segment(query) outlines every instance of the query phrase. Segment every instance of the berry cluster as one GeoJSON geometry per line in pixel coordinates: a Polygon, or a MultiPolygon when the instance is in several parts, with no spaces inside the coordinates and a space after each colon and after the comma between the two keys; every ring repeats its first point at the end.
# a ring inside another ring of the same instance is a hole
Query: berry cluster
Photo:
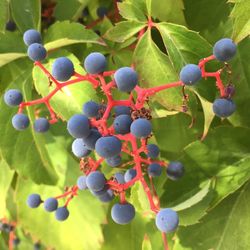
{"type": "Polygon", "coordinates": [[[67,127],[68,132],[74,139],[72,146],[72,151],[75,156],[80,159],[80,169],[83,173],[78,179],[76,185],[69,188],[62,195],[42,200],[39,194],[33,194],[28,197],[27,204],[32,208],[37,208],[42,202],[46,211],[51,212],[55,211],[56,220],[62,221],[67,219],[69,215],[68,205],[77,194],[79,190],[88,190],[102,202],[112,201],[118,195],[119,201],[112,206],[111,213],[112,219],[119,224],[127,224],[135,217],[135,207],[127,201],[126,192],[137,180],[141,183],[148,198],[151,210],[156,214],[156,226],[162,233],[174,231],[178,225],[178,214],[170,208],[161,209],[159,199],[154,189],[153,179],[161,175],[163,169],[170,180],[176,181],[184,175],[184,167],[181,162],[175,161],[167,163],[158,159],[160,151],[157,145],[149,142],[152,135],[152,128],[150,111],[144,107],[150,97],[160,91],[174,87],[182,87],[182,92],[185,86],[196,85],[201,78],[214,77],[220,93],[220,98],[215,100],[213,107],[214,113],[220,117],[227,117],[235,111],[235,105],[231,99],[233,86],[225,87],[221,79],[222,68],[215,72],[206,72],[205,63],[216,59],[223,62],[230,60],[236,54],[236,46],[231,39],[223,39],[217,42],[214,47],[213,55],[201,60],[198,65],[188,64],[181,69],[179,81],[151,88],[143,88],[139,86],[139,77],[136,71],[131,67],[123,67],[115,71],[105,71],[107,67],[106,58],[101,54],[96,52],[88,55],[83,62],[87,75],[82,75],[75,72],[73,63],[67,58],[63,57],[56,59],[52,66],[52,74],[39,62],[46,58],[46,51],[41,44],[41,36],[36,30],[28,30],[24,35],[24,41],[28,46],[28,55],[35,63],[49,78],[55,85],[55,89],[46,97],[32,101],[23,102],[23,97],[19,90],[8,90],[3,97],[8,106],[19,106],[19,110],[12,120],[13,127],[19,130],[26,129],[29,125],[28,115],[23,114],[24,107],[43,103],[48,107],[51,119],[39,118],[34,122],[34,129],[38,132],[46,132],[51,124],[55,123],[58,118],[50,104],[51,98],[65,86],[86,80],[96,89],[100,87],[106,98],[106,103],[97,103],[91,100],[83,104],[83,113],[74,115],[68,120],[67,127]],[[122,168],[127,167],[125,172],[118,172],[109,179],[101,172],[101,165],[105,162],[112,168],[122,168]],[[128,94],[128,100],[114,100],[112,93],[114,89],[128,94]],[[68,197],[64,206],[58,206],[58,199],[68,197]],[[127,155],[131,160],[122,164],[123,155],[127,155]],[[90,155],[94,152],[98,155],[97,159],[90,155]],[[147,178],[150,182],[151,190],[147,182],[147,178]]]}
{"type": "MultiPolygon", "coordinates": [[[[17,236],[16,229],[17,223],[15,222],[9,222],[6,218],[2,218],[1,220],[0,218],[0,232],[5,233],[3,234],[8,234],[8,246],[9,250],[12,250],[18,247],[21,242],[20,238],[17,236]]],[[[39,250],[41,249],[41,245],[39,242],[35,242],[33,246],[33,250],[39,250]]]]}

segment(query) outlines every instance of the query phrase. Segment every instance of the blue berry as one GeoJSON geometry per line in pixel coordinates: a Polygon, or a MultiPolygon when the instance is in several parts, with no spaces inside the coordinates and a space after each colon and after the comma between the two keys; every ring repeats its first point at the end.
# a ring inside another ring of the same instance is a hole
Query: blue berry
{"type": "Polygon", "coordinates": [[[45,59],[47,54],[47,52],[45,48],[40,44],[38,43],[35,43],[31,44],[28,48],[27,53],[30,59],[34,61],[41,61],[45,59]]]}
{"type": "Polygon", "coordinates": [[[118,224],[128,224],[135,216],[135,209],[133,205],[129,203],[121,204],[118,203],[114,204],[111,210],[111,216],[114,221],[118,224]]]}
{"type": "Polygon", "coordinates": [[[99,191],[103,189],[106,183],[106,179],[104,175],[101,172],[97,171],[93,171],[95,172],[91,172],[87,177],[86,182],[88,188],[93,191],[99,191]]]}
{"type": "Polygon", "coordinates": [[[99,155],[104,158],[110,158],[120,154],[122,146],[122,144],[120,140],[114,136],[109,136],[105,137],[102,137],[97,140],[95,147],[95,149],[98,154],[99,155]]]}
{"type": "Polygon", "coordinates": [[[88,188],[87,187],[86,181],[87,177],[85,176],[80,176],[77,180],[77,185],[80,190],[84,190],[88,188]]]}
{"type": "Polygon", "coordinates": [[[153,163],[149,165],[148,168],[148,172],[149,176],[154,177],[160,176],[162,171],[162,170],[161,166],[157,163],[153,163]]]}
{"type": "Polygon", "coordinates": [[[105,56],[100,53],[96,52],[92,52],[94,53],[91,53],[85,58],[84,63],[84,67],[87,72],[91,74],[98,74],[104,72],[107,66],[107,64],[105,56]]]}
{"type": "Polygon", "coordinates": [[[49,212],[53,212],[53,211],[57,210],[58,206],[58,202],[57,199],[56,199],[52,197],[53,198],[49,198],[44,201],[44,209],[49,212]]]}
{"type": "Polygon", "coordinates": [[[5,28],[5,29],[12,32],[16,30],[16,25],[14,21],[10,20],[6,23],[5,28]]]}
{"type": "Polygon", "coordinates": [[[105,202],[109,202],[113,200],[115,196],[114,195],[113,191],[110,189],[108,189],[104,194],[98,197],[100,200],[101,201],[107,203],[105,202]]]}
{"type": "Polygon", "coordinates": [[[41,44],[42,42],[41,34],[37,31],[33,29],[30,29],[26,31],[23,36],[24,43],[28,46],[34,43],[38,43],[41,44]]]}
{"type": "Polygon", "coordinates": [[[115,106],[114,109],[115,112],[115,116],[117,116],[125,114],[130,116],[131,114],[131,108],[127,106],[115,106]]]}
{"type": "Polygon", "coordinates": [[[166,208],[159,211],[156,216],[156,225],[158,229],[162,232],[168,233],[174,231],[175,231],[178,226],[179,222],[179,218],[177,213],[173,210],[169,208],[166,208]]]}
{"type": "Polygon", "coordinates": [[[87,17],[89,15],[89,11],[87,7],[85,7],[82,12],[82,16],[85,17],[87,17]]]}
{"type": "Polygon", "coordinates": [[[75,156],[79,158],[82,158],[88,156],[91,152],[84,143],[82,139],[78,138],[79,139],[75,139],[72,144],[72,151],[75,156]]]}
{"type": "Polygon", "coordinates": [[[100,108],[100,105],[97,103],[93,101],[90,101],[86,102],[83,106],[83,112],[86,116],[90,118],[97,117],[98,117],[100,108]]]}
{"type": "Polygon", "coordinates": [[[112,167],[116,167],[120,165],[122,161],[122,159],[120,155],[119,155],[109,158],[106,159],[107,164],[112,167]]]}
{"type": "Polygon", "coordinates": [[[115,173],[114,177],[119,184],[124,184],[125,183],[124,174],[120,172],[116,172],[118,173],[115,173]]]}
{"type": "Polygon", "coordinates": [[[237,47],[236,48],[236,44],[230,39],[228,38],[224,38],[216,42],[213,48],[213,54],[216,58],[217,60],[225,62],[230,60],[235,56],[237,47]]]}
{"type": "Polygon", "coordinates": [[[167,171],[166,169],[167,175],[171,180],[177,180],[183,176],[184,174],[184,167],[182,163],[181,162],[173,161],[172,163],[171,161],[167,167],[167,171]]]}
{"type": "Polygon", "coordinates": [[[35,120],[34,125],[34,129],[36,132],[43,133],[49,130],[50,126],[50,124],[46,118],[39,118],[35,120]]]}
{"type": "Polygon", "coordinates": [[[97,131],[99,130],[93,129],[91,129],[91,131],[89,135],[83,139],[83,142],[87,148],[87,149],[92,150],[96,149],[95,148],[96,141],[101,137],[101,134],[97,131]]]}
{"type": "Polygon", "coordinates": [[[223,118],[228,117],[234,113],[236,109],[236,106],[234,102],[230,99],[219,98],[214,101],[212,108],[213,108],[213,112],[219,117],[223,118]]]}
{"type": "Polygon", "coordinates": [[[67,207],[59,207],[55,212],[55,218],[59,221],[63,221],[67,219],[69,215],[69,211],[68,211],[67,207]]]}
{"type": "Polygon", "coordinates": [[[198,66],[194,64],[189,64],[185,66],[184,66],[181,71],[180,74],[180,80],[186,85],[193,85],[195,84],[201,79],[202,75],[201,71],[199,67],[200,66],[198,66]]]}
{"type": "Polygon", "coordinates": [[[141,118],[134,120],[131,125],[130,130],[133,135],[138,138],[145,138],[149,136],[151,134],[152,130],[152,126],[150,122],[147,119],[141,118]]]}
{"type": "Polygon", "coordinates": [[[90,124],[88,119],[85,115],[79,114],[75,114],[77,115],[73,115],[69,120],[67,124],[67,127],[68,131],[73,137],[78,138],[82,138],[87,137],[90,133],[91,132],[90,128],[90,124]]]}
{"type": "Polygon", "coordinates": [[[33,249],[34,250],[40,250],[41,248],[41,246],[39,242],[38,242],[34,244],[33,249]]]}
{"type": "Polygon", "coordinates": [[[136,177],[137,171],[134,169],[128,169],[125,173],[124,178],[125,182],[129,182],[130,181],[136,177]]]}
{"type": "Polygon", "coordinates": [[[72,62],[68,58],[64,57],[59,57],[61,58],[56,59],[52,66],[52,76],[56,79],[60,81],[66,81],[70,79],[73,76],[74,72],[74,66],[72,62]]]}
{"type": "Polygon", "coordinates": [[[23,97],[21,92],[19,90],[15,89],[11,89],[7,91],[4,95],[4,102],[9,106],[17,106],[23,101],[23,97]]]}
{"type": "Polygon", "coordinates": [[[29,195],[29,196],[27,200],[27,205],[31,208],[36,208],[40,205],[42,201],[40,195],[38,194],[33,194],[29,195]]]}
{"type": "Polygon", "coordinates": [[[12,123],[13,127],[17,130],[22,130],[26,129],[29,125],[29,119],[27,115],[23,114],[19,113],[21,114],[18,114],[14,115],[12,119],[12,123]]]}
{"type": "Polygon", "coordinates": [[[108,9],[105,7],[103,6],[99,6],[101,7],[98,7],[96,12],[98,17],[100,18],[104,18],[108,13],[108,9]]]}
{"type": "Polygon", "coordinates": [[[137,74],[132,68],[128,67],[122,67],[115,72],[114,76],[115,82],[119,90],[125,92],[129,92],[133,90],[137,84],[138,82],[138,76],[137,74]]]}
{"type": "Polygon", "coordinates": [[[12,242],[13,246],[16,247],[20,244],[21,241],[20,240],[18,237],[15,237],[12,242]]]}
{"type": "Polygon", "coordinates": [[[103,195],[107,192],[108,189],[106,185],[101,189],[102,190],[96,191],[90,189],[90,191],[94,196],[99,197],[103,195]]]}
{"type": "Polygon", "coordinates": [[[147,156],[151,158],[157,158],[160,152],[159,147],[157,145],[153,144],[149,144],[147,145],[147,149],[148,151],[147,156]]]}
{"type": "Polygon", "coordinates": [[[120,115],[118,116],[114,119],[114,121],[113,126],[115,130],[116,133],[121,134],[126,134],[130,132],[130,128],[132,121],[133,121],[129,115],[120,115]]]}

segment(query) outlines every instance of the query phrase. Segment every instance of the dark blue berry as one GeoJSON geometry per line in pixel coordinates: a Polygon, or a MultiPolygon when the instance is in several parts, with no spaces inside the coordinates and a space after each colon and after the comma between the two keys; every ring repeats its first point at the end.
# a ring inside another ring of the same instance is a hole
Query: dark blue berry
{"type": "Polygon", "coordinates": [[[91,74],[98,74],[104,72],[107,66],[107,64],[105,56],[100,53],[96,52],[93,52],[86,57],[84,61],[84,67],[87,72],[91,74]]]}
{"type": "Polygon", "coordinates": [[[121,151],[122,145],[121,141],[116,137],[114,136],[108,136],[106,137],[102,137],[97,140],[95,147],[95,149],[98,154],[99,155],[104,158],[110,158],[119,155],[121,151]]]}
{"type": "Polygon", "coordinates": [[[172,163],[171,161],[167,167],[167,171],[166,169],[167,175],[171,180],[177,180],[183,176],[184,174],[184,167],[182,163],[181,162],[173,161],[172,163]]]}
{"type": "Polygon", "coordinates": [[[74,66],[72,62],[68,58],[64,57],[59,57],[61,58],[56,59],[52,66],[52,76],[56,79],[60,81],[66,81],[70,79],[73,76],[74,72],[74,66]]]}
{"type": "Polygon", "coordinates": [[[75,156],[79,158],[82,158],[88,156],[91,152],[84,143],[82,139],[78,138],[77,140],[76,138],[72,144],[72,151],[75,156]]]}
{"type": "Polygon", "coordinates": [[[6,23],[5,28],[5,29],[12,32],[16,30],[16,25],[14,21],[10,20],[6,23]]]}
{"type": "Polygon", "coordinates": [[[116,167],[120,165],[122,161],[122,159],[120,155],[119,155],[109,158],[106,159],[107,164],[112,167],[116,167]]]}
{"type": "Polygon", "coordinates": [[[115,197],[113,191],[110,189],[108,189],[104,194],[98,197],[100,200],[101,201],[105,203],[108,202],[112,201],[114,198],[115,197]]]}
{"type": "Polygon", "coordinates": [[[149,144],[147,145],[147,149],[148,151],[147,156],[151,158],[157,158],[160,152],[159,147],[157,145],[153,144],[149,144]]]}
{"type": "Polygon", "coordinates": [[[90,118],[97,117],[98,117],[100,108],[100,105],[97,103],[93,101],[90,101],[86,102],[83,106],[83,112],[86,116],[90,118]]]}
{"type": "Polygon", "coordinates": [[[24,43],[28,46],[34,43],[38,43],[41,44],[42,42],[41,34],[37,31],[33,29],[29,29],[31,30],[27,30],[24,34],[23,37],[24,43]]]}
{"type": "Polygon", "coordinates": [[[129,92],[133,90],[137,84],[138,82],[138,76],[137,74],[132,68],[128,67],[124,67],[117,70],[114,75],[115,82],[119,90],[125,92],[129,92]]]}
{"type": "Polygon", "coordinates": [[[134,120],[131,125],[130,130],[133,135],[138,138],[145,138],[149,136],[151,134],[152,130],[152,126],[150,122],[147,119],[141,118],[134,120]]]}
{"type": "Polygon", "coordinates": [[[48,131],[50,127],[50,124],[46,118],[39,118],[35,120],[34,125],[34,129],[36,132],[43,133],[48,131]]]}
{"type": "Polygon", "coordinates": [[[45,59],[47,54],[47,52],[45,48],[40,44],[38,43],[35,43],[31,44],[28,48],[27,53],[30,59],[34,61],[41,61],[45,59]]]}
{"type": "Polygon", "coordinates": [[[130,132],[130,127],[133,120],[132,119],[129,115],[120,115],[116,117],[114,121],[113,126],[115,130],[116,133],[121,134],[126,134],[130,132]]]}
{"type": "Polygon", "coordinates": [[[179,218],[177,213],[173,210],[169,208],[166,208],[159,211],[156,216],[156,225],[158,229],[162,232],[168,233],[174,231],[175,231],[178,226],[179,222],[179,218]]]}
{"type": "Polygon", "coordinates": [[[87,187],[86,181],[87,177],[85,176],[80,176],[77,180],[77,185],[80,190],[84,190],[88,188],[87,187]]]}
{"type": "Polygon", "coordinates": [[[14,115],[12,119],[12,123],[13,127],[17,130],[22,130],[26,129],[29,125],[29,119],[27,115],[23,114],[19,113],[21,114],[18,114],[14,115]]]}
{"type": "Polygon", "coordinates": [[[99,191],[103,189],[106,183],[106,179],[104,175],[101,172],[97,171],[93,171],[95,172],[91,172],[87,177],[86,182],[88,188],[93,191],[99,191]]]}
{"type": "Polygon", "coordinates": [[[133,205],[129,203],[121,204],[118,203],[114,204],[111,210],[111,216],[114,221],[118,224],[128,224],[135,216],[135,209],[133,205]]]}
{"type": "Polygon", "coordinates": [[[125,182],[129,182],[130,181],[136,177],[137,171],[134,169],[128,169],[125,173],[124,178],[125,182]]]}
{"type": "Polygon", "coordinates": [[[98,131],[99,130],[91,129],[91,131],[89,135],[83,139],[83,143],[86,145],[87,149],[92,150],[96,149],[95,148],[96,143],[98,139],[102,136],[98,131]]]}
{"type": "Polygon", "coordinates": [[[90,128],[90,124],[88,119],[85,115],[79,114],[75,114],[77,115],[73,115],[69,120],[67,124],[67,127],[68,131],[73,137],[78,138],[82,138],[87,137],[90,133],[91,132],[90,128]]]}
{"type": "Polygon", "coordinates": [[[33,194],[29,195],[29,196],[27,200],[27,205],[31,208],[36,208],[40,205],[42,201],[40,195],[38,194],[33,194]]]}
{"type": "Polygon", "coordinates": [[[52,197],[53,198],[49,198],[44,201],[44,209],[49,212],[51,212],[55,211],[58,207],[58,203],[57,199],[56,199],[52,197]]]}
{"type": "Polygon", "coordinates": [[[4,101],[7,105],[12,106],[18,106],[23,100],[23,98],[22,94],[19,90],[15,89],[11,89],[7,91],[4,95],[4,101]]]}
{"type": "Polygon", "coordinates": [[[213,112],[219,117],[223,118],[228,117],[234,113],[236,109],[236,106],[234,102],[230,99],[219,98],[214,101],[212,108],[213,108],[213,112]]]}
{"type": "Polygon", "coordinates": [[[194,64],[189,64],[185,66],[184,66],[181,71],[180,74],[180,80],[186,85],[193,85],[197,83],[202,77],[202,74],[200,69],[199,66],[198,66],[194,64]]]}
{"type": "Polygon", "coordinates": [[[149,176],[154,177],[160,176],[162,171],[162,167],[157,163],[153,163],[149,165],[148,168],[148,172],[149,176]]]}
{"type": "Polygon", "coordinates": [[[124,174],[120,172],[116,172],[118,173],[115,173],[114,177],[119,184],[124,184],[125,183],[124,174]]]}
{"type": "Polygon", "coordinates": [[[114,107],[115,115],[116,116],[117,116],[125,114],[130,116],[131,114],[131,108],[127,106],[116,106],[114,107]]]}
{"type": "Polygon", "coordinates": [[[101,7],[98,7],[96,12],[98,17],[100,18],[104,18],[108,13],[108,9],[105,7],[103,6],[99,6],[101,7]]]}
{"type": "Polygon", "coordinates": [[[59,221],[63,221],[67,219],[69,215],[69,211],[68,211],[67,207],[59,207],[55,212],[55,218],[59,221]]]}
{"type": "Polygon", "coordinates": [[[216,42],[213,48],[213,53],[217,60],[225,62],[230,60],[235,56],[237,47],[236,45],[231,39],[227,38],[224,38],[216,42]]]}

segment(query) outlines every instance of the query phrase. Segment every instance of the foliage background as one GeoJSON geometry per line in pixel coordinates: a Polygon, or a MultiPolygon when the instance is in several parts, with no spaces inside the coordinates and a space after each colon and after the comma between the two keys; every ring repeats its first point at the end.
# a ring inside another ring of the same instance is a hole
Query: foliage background
{"type": "MultiPolygon", "coordinates": [[[[110,70],[134,63],[140,76],[142,86],[153,86],[176,80],[181,67],[187,63],[195,63],[212,53],[212,46],[219,38],[232,37],[238,44],[238,52],[236,58],[231,61],[233,72],[233,81],[237,90],[234,100],[237,106],[237,112],[227,120],[221,120],[214,117],[211,111],[211,105],[217,94],[213,80],[202,81],[197,87],[189,89],[190,100],[188,113],[181,113],[181,93],[177,90],[166,91],[153,98],[149,104],[153,112],[154,139],[160,147],[162,159],[173,160],[180,159],[186,166],[185,178],[177,182],[169,181],[164,174],[156,183],[163,207],[173,207],[179,211],[181,225],[176,233],[168,236],[173,250],[187,249],[198,250],[216,249],[239,250],[250,249],[249,233],[250,215],[249,205],[250,199],[250,118],[249,114],[250,98],[250,43],[249,39],[250,27],[250,0],[124,0],[118,7],[124,20],[115,26],[107,17],[94,28],[101,32],[101,37],[92,30],[87,30],[77,21],[84,7],[88,6],[91,15],[86,21],[96,20],[96,8],[102,4],[112,9],[112,1],[84,0],[58,0],[55,9],[56,22],[47,29],[41,19],[41,2],[37,0],[0,0],[0,91],[1,97],[7,88],[20,88],[27,100],[48,94],[47,80],[38,69],[34,69],[31,61],[27,59],[25,46],[22,41],[22,33],[29,28],[42,29],[44,45],[51,52],[45,63],[48,68],[55,58],[62,55],[69,56],[83,73],[80,63],[87,54],[93,51],[98,51],[107,55],[110,70]],[[134,35],[145,26],[147,20],[145,15],[150,15],[158,22],[157,26],[158,30],[147,31],[140,40],[134,50],[128,48],[136,39],[134,35]],[[5,31],[5,23],[10,17],[16,22],[18,29],[14,32],[5,31]],[[202,135],[207,135],[204,141],[200,141],[202,135]]],[[[43,246],[63,250],[103,250],[124,249],[138,250],[162,249],[161,237],[154,224],[154,220],[145,215],[149,208],[140,186],[136,185],[131,191],[131,200],[135,204],[137,212],[136,218],[130,225],[120,226],[113,223],[110,217],[110,205],[101,204],[87,192],[80,193],[70,206],[71,217],[63,223],[56,222],[52,214],[47,214],[41,209],[32,210],[27,207],[25,201],[29,192],[38,192],[44,197],[60,193],[65,185],[73,185],[79,173],[78,162],[70,153],[72,140],[66,132],[65,122],[59,122],[45,135],[37,135],[30,129],[21,133],[14,130],[11,125],[11,118],[16,111],[7,107],[0,98],[0,217],[6,217],[18,222],[18,234],[22,240],[19,249],[32,249],[32,241],[41,240],[43,246]]],[[[73,114],[80,111],[82,103],[90,99],[101,100],[91,89],[80,85],[68,87],[67,95],[60,93],[54,99],[53,108],[66,120],[73,114]]],[[[0,249],[7,250],[7,238],[0,234],[0,249]]],[[[27,110],[29,117],[34,121],[34,114],[32,108],[27,110]]],[[[114,171],[104,166],[105,173],[110,176],[114,171]]],[[[211,69],[215,69],[220,64],[210,64],[211,69]]]]}

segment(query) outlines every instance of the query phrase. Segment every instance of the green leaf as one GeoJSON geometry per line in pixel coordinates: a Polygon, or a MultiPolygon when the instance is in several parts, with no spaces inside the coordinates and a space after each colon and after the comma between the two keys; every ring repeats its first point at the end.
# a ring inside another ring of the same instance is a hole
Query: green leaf
{"type": "Polygon", "coordinates": [[[1,1],[0,2],[0,32],[4,32],[5,30],[5,26],[7,21],[8,15],[8,0],[3,0],[1,1]]]}
{"type": "Polygon", "coordinates": [[[0,32],[0,42],[1,40],[0,47],[0,67],[6,64],[19,58],[26,57],[26,48],[22,39],[21,35],[19,34],[8,32],[4,34],[1,34],[0,32]]]}
{"type": "Polygon", "coordinates": [[[192,249],[193,250],[214,249],[218,250],[231,249],[249,249],[250,245],[249,238],[250,236],[248,228],[250,221],[250,213],[248,208],[250,200],[250,183],[247,183],[241,190],[230,196],[214,209],[203,219],[202,223],[187,227],[188,228],[181,228],[178,232],[179,241],[175,245],[174,250],[192,249]]]}
{"type": "Polygon", "coordinates": [[[60,21],[68,20],[73,19],[71,20],[76,20],[81,14],[81,13],[84,8],[88,4],[89,0],[58,0],[54,11],[56,19],[60,21]]]}
{"type": "Polygon", "coordinates": [[[213,206],[227,196],[241,187],[250,177],[249,164],[247,164],[250,154],[250,144],[248,139],[249,129],[240,127],[236,128],[228,126],[222,126],[211,131],[203,142],[199,141],[193,142],[184,149],[184,153],[180,161],[185,165],[185,175],[177,182],[168,180],[165,185],[165,190],[172,190],[172,192],[167,191],[161,195],[161,201],[162,205],[174,206],[186,200],[198,192],[200,184],[208,180],[212,180],[214,184],[213,189],[215,191],[211,201],[211,206],[213,206]]]}
{"type": "Polygon", "coordinates": [[[211,182],[210,180],[205,182],[205,184],[202,183],[202,188],[195,194],[188,199],[179,204],[172,208],[174,210],[178,212],[180,223],[179,221],[179,225],[185,226],[194,224],[199,222],[199,221],[202,217],[206,215],[206,211],[209,207],[209,205],[213,197],[213,193],[211,190],[211,182]]]}
{"type": "Polygon", "coordinates": [[[7,163],[2,159],[0,161],[0,194],[1,192],[0,201],[0,218],[2,218],[6,216],[6,200],[9,188],[14,174],[14,171],[10,169],[7,163]]]}
{"type": "Polygon", "coordinates": [[[186,23],[183,11],[184,9],[184,7],[183,0],[164,0],[166,1],[158,0],[153,0],[152,3],[152,17],[153,17],[160,20],[160,21],[164,21],[173,23],[185,25],[186,23]]]}
{"type": "Polygon", "coordinates": [[[21,0],[23,1],[17,0],[10,0],[10,4],[12,13],[12,16],[16,24],[21,31],[24,32],[29,29],[33,28],[37,30],[40,30],[41,20],[41,5],[40,0],[21,0]]]}
{"type": "Polygon", "coordinates": [[[57,22],[49,28],[44,38],[44,42],[46,50],[51,50],[65,46],[80,43],[94,43],[104,45],[104,43],[94,31],[87,29],[84,28],[81,24],[75,23],[70,23],[69,21],[65,21],[63,22],[57,22]]]}
{"type": "MultiPolygon", "coordinates": [[[[69,205],[70,216],[65,222],[60,222],[56,221],[54,213],[49,213],[44,211],[43,205],[36,209],[32,209],[27,206],[25,201],[30,193],[39,193],[43,199],[59,195],[64,192],[56,187],[41,185],[36,185],[30,181],[19,178],[18,181],[16,191],[16,200],[18,208],[18,218],[19,226],[23,227],[24,230],[32,234],[34,238],[40,239],[42,243],[48,247],[71,250],[80,249],[85,249],[94,250],[99,249],[103,238],[100,224],[105,220],[105,215],[100,202],[96,199],[87,191],[80,191],[77,197],[74,198],[69,205]]],[[[64,205],[65,201],[59,200],[60,207],[64,205]]]]}
{"type": "Polygon", "coordinates": [[[204,128],[203,133],[201,139],[204,140],[208,132],[212,122],[215,116],[215,115],[212,108],[213,103],[212,103],[208,101],[204,98],[199,95],[197,91],[193,90],[195,94],[196,94],[200,101],[202,106],[204,118],[204,128]]]}
{"type": "MultiPolygon", "coordinates": [[[[165,54],[160,51],[153,41],[151,37],[150,31],[147,31],[139,41],[135,50],[133,59],[135,67],[140,77],[140,83],[141,87],[152,87],[176,81],[178,78],[173,68],[169,59],[165,54]]],[[[166,108],[170,110],[180,110],[181,108],[182,101],[180,88],[172,88],[161,92],[153,97],[152,100],[157,100],[162,105],[166,108]],[[166,94],[167,93],[168,97],[166,100],[166,94]]]]}
{"type": "Polygon", "coordinates": [[[158,145],[161,145],[160,150],[161,148],[161,155],[168,158],[173,159],[179,155],[183,153],[183,148],[192,142],[199,138],[201,132],[197,122],[194,126],[190,127],[192,120],[189,116],[182,113],[180,113],[176,115],[170,115],[166,117],[161,118],[152,120],[153,124],[153,129],[156,140],[158,145]]]}
{"type": "Polygon", "coordinates": [[[233,99],[237,105],[236,111],[229,119],[231,123],[235,126],[243,126],[250,127],[250,123],[249,110],[248,108],[250,104],[250,71],[248,63],[250,59],[250,55],[248,52],[250,48],[250,38],[247,38],[238,44],[236,58],[232,60],[231,64],[232,70],[232,83],[235,84],[236,89],[236,93],[233,99]]]}
{"type": "Polygon", "coordinates": [[[142,245],[142,250],[152,250],[152,246],[149,238],[147,234],[145,234],[142,245]]]}
{"type": "Polygon", "coordinates": [[[179,72],[184,65],[191,63],[198,64],[199,60],[212,54],[212,48],[210,44],[196,32],[187,29],[186,27],[179,25],[167,23],[159,23],[156,27],[160,32],[167,51],[169,52],[169,57],[175,68],[179,72]]]}
{"type": "Polygon", "coordinates": [[[136,211],[141,212],[151,212],[150,209],[150,205],[147,197],[143,187],[141,183],[139,182],[137,182],[131,189],[131,194],[130,199],[131,203],[135,206],[136,211]]]}
{"type": "Polygon", "coordinates": [[[122,16],[126,19],[131,20],[145,22],[147,21],[147,16],[146,18],[147,12],[147,8],[145,2],[145,0],[139,0],[135,1],[131,0],[127,0],[120,3],[118,3],[118,6],[121,17],[122,16]]]}
{"type": "Polygon", "coordinates": [[[236,2],[230,16],[233,18],[233,39],[237,42],[239,42],[250,35],[250,19],[249,15],[250,9],[250,3],[249,1],[241,0],[236,2]]]}
{"type": "Polygon", "coordinates": [[[122,43],[137,33],[142,29],[146,26],[145,25],[144,23],[140,23],[136,21],[122,21],[124,22],[119,22],[116,26],[108,30],[108,32],[103,36],[106,38],[113,41],[122,43]]]}
{"type": "MultiPolygon", "coordinates": [[[[16,109],[13,110],[5,105],[1,99],[0,108],[1,106],[0,119],[0,124],[1,128],[0,133],[1,138],[0,143],[0,150],[3,158],[11,168],[16,170],[20,174],[27,177],[28,176],[37,183],[46,183],[51,184],[56,182],[57,176],[45,147],[46,141],[42,135],[35,134],[34,130],[30,128],[24,131],[18,131],[14,129],[11,123],[12,116],[16,113],[16,109]],[[23,163],[25,158],[25,164],[23,163]]],[[[24,100],[30,100],[32,95],[32,79],[30,75],[30,69],[17,77],[9,86],[9,88],[19,88],[23,94],[24,100]]],[[[34,120],[34,116],[30,109],[26,109],[30,120],[34,120]]]]}
{"type": "Polygon", "coordinates": [[[184,2],[184,13],[187,26],[191,29],[199,32],[212,42],[214,42],[223,37],[227,37],[231,35],[232,24],[228,18],[229,14],[230,16],[231,7],[228,3],[228,0],[204,0],[200,1],[186,0],[184,2]],[[209,17],[209,22],[208,20],[209,17]]]}
{"type": "MultiPolygon", "coordinates": [[[[98,100],[98,97],[96,96],[96,92],[93,87],[90,83],[86,81],[81,82],[64,87],[62,91],[58,91],[55,95],[50,101],[51,105],[55,111],[62,119],[67,120],[76,113],[82,113],[82,106],[86,101],[93,100],[98,100]]],[[[34,66],[33,71],[33,76],[35,87],[38,93],[44,97],[55,88],[54,83],[50,87],[49,85],[48,77],[42,72],[40,68],[34,66]]],[[[73,62],[75,69],[75,71],[81,74],[86,74],[76,57],[71,54],[61,51],[60,52],[60,56],[65,56],[69,58],[73,62]]],[[[54,61],[58,56],[58,53],[52,54],[49,59],[49,63],[45,63],[44,66],[46,68],[51,72],[51,68],[54,61]]]]}

